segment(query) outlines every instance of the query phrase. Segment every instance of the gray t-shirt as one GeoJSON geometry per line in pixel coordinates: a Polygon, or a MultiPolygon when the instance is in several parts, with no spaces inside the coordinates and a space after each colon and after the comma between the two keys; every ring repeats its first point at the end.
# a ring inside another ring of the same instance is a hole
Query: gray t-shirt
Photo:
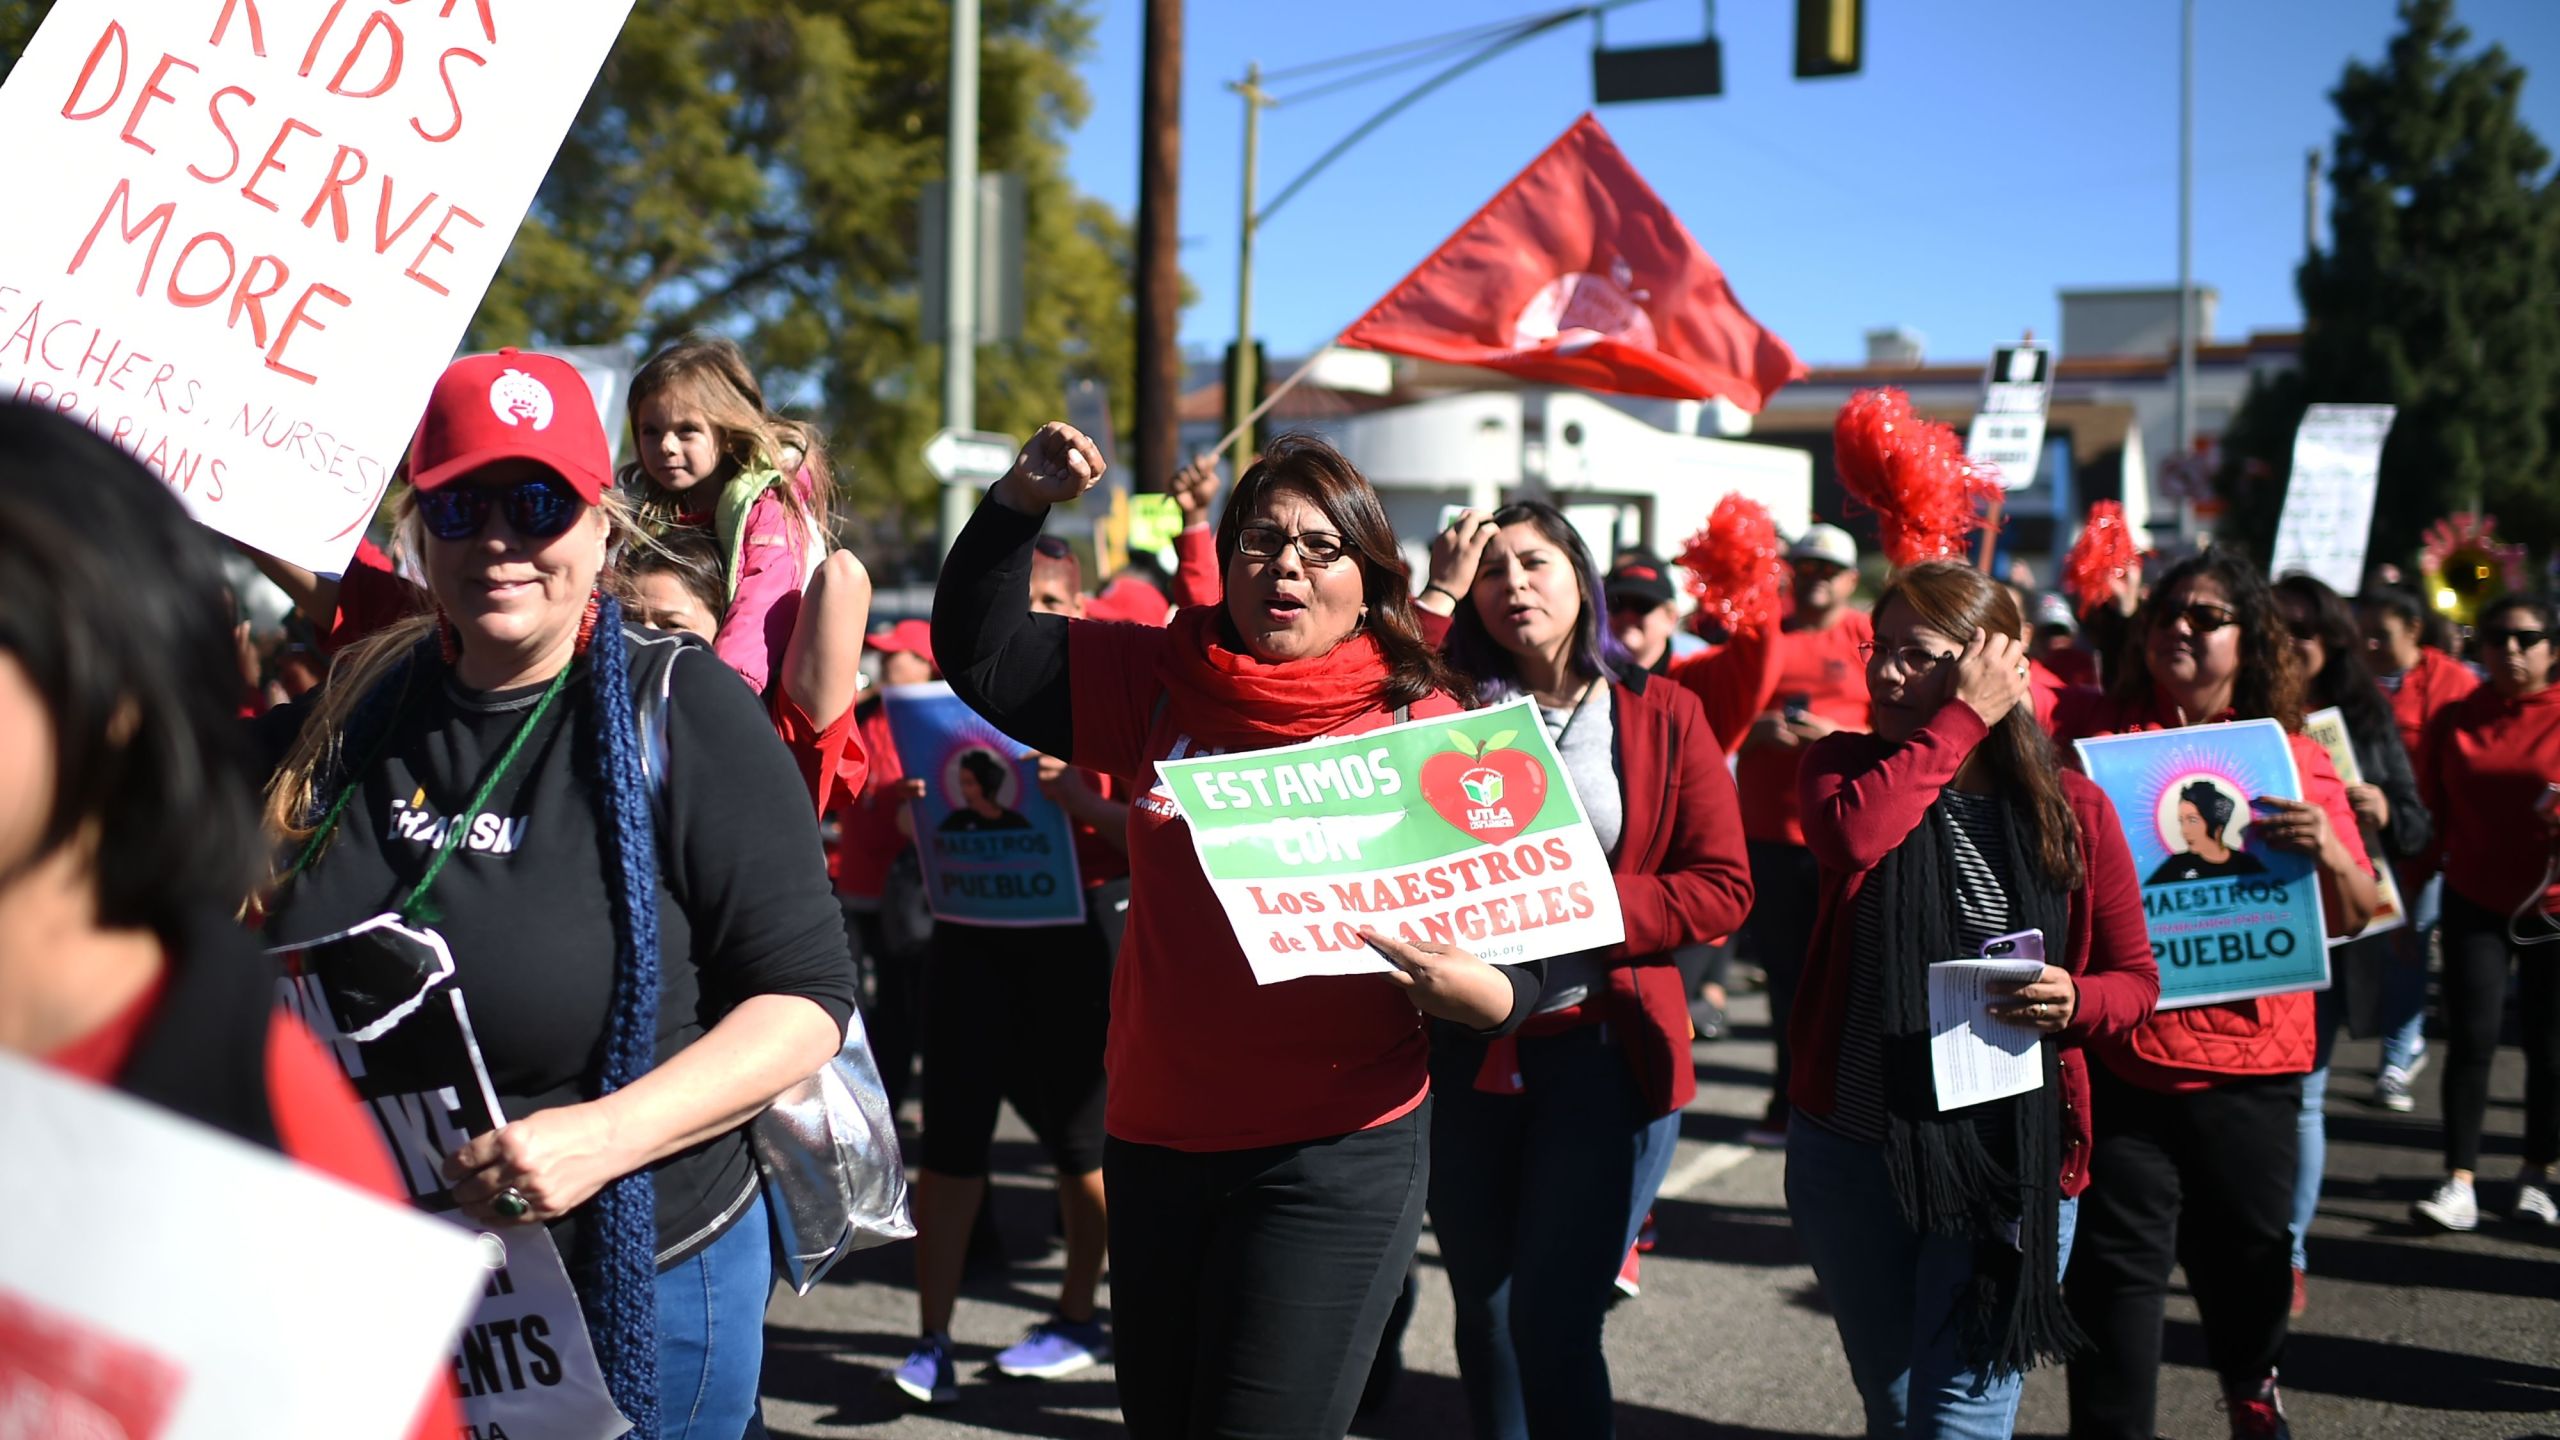
{"type": "MultiPolygon", "coordinates": [[[[1614,853],[1620,841],[1624,820],[1623,785],[1617,770],[1612,686],[1605,680],[1593,686],[1579,707],[1538,707],[1604,853],[1614,853]]],[[[1551,958],[1535,1013],[1547,1013],[1579,1004],[1605,985],[1609,967],[1605,951],[1592,950],[1551,958]]]]}

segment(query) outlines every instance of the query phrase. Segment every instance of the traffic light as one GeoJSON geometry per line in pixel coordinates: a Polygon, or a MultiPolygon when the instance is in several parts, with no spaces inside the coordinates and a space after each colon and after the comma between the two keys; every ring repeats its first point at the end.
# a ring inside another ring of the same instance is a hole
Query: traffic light
{"type": "Polygon", "coordinates": [[[1797,78],[1820,78],[1852,74],[1861,71],[1863,60],[1863,0],[1797,0],[1796,55],[1794,72],[1797,78]]]}

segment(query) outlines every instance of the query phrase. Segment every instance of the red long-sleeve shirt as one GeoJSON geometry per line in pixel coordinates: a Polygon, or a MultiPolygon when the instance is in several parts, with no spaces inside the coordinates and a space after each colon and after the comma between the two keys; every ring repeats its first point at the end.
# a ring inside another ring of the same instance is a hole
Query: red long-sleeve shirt
{"type": "Polygon", "coordinates": [[[2388,691],[2391,707],[2405,747],[2414,764],[2420,757],[2428,724],[2436,714],[2482,687],[2481,679],[2468,666],[2430,645],[2421,648],[2419,661],[2402,674],[2396,686],[2388,691]]]}
{"type": "MultiPolygon", "coordinates": [[[[1825,737],[1804,751],[1800,790],[1803,833],[1820,866],[1819,905],[1790,1031],[1792,1058],[1788,1087],[1792,1103],[1818,1116],[1833,1109],[1839,1046],[1847,1016],[1854,925],[1845,922],[1874,868],[1919,825],[1928,808],[1989,733],[1978,714],[1961,702],[1950,702],[1899,747],[1868,734],[1844,732],[1825,737]]],[[[2066,1197],[2085,1190],[2091,1133],[2088,1079],[2081,1043],[2129,1033],[2151,1017],[2159,989],[2136,872],[2113,807],[2103,791],[2074,771],[2060,777],[2080,830],[2084,882],[2070,897],[2066,934],[2047,960],[2074,974],[2077,998],[2060,1059],[2065,1151],[2060,1183],[2066,1197]]]]}
{"type": "Polygon", "coordinates": [[[1755,841],[1806,844],[1798,811],[1798,773],[1807,749],[1799,746],[1745,744],[1748,732],[1756,718],[1800,697],[1813,714],[1845,730],[1864,732],[1870,724],[1870,702],[1860,647],[1873,640],[1872,619],[1863,611],[1843,610],[1822,630],[1788,628],[1776,634],[1737,640],[1709,656],[1673,667],[1673,675],[1699,695],[1713,730],[1729,751],[1737,753],[1736,774],[1745,835],[1755,841]]]}
{"type": "MultiPolygon", "coordinates": [[[[2485,685],[2440,710],[2429,725],[2418,753],[2421,797],[2436,820],[2437,847],[2449,890],[2502,915],[2522,906],[2542,883],[2554,849],[2551,832],[2534,809],[2548,785],[2560,782],[2560,685],[2512,700],[2485,685]]],[[[2543,891],[2542,909],[2560,914],[2560,884],[2543,891]]]]}

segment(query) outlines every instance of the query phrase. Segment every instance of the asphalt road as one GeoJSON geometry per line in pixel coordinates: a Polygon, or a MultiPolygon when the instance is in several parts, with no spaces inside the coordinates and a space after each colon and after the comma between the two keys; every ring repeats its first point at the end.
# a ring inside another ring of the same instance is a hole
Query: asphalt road
{"type": "MultiPolygon", "coordinates": [[[[2328,1179],[2311,1243],[2310,1310],[2297,1323],[2282,1375],[2293,1428],[2303,1437],[2511,1437],[2560,1435],[2560,1231],[2505,1221],[2521,1122],[2521,1062],[2502,1051],[2492,1091],[2483,1203],[2500,1213],[2472,1236],[2421,1234],[2407,1208],[2439,1178],[2436,1069],[2425,1072],[2415,1114],[2395,1116],[2368,1105],[2374,1042],[2342,1043],[2329,1103],[2328,1179]]],[[[1757,996],[1739,1000],[1736,1036],[1695,1049],[1701,1087],[1657,1212],[1661,1246],[1644,1260],[1642,1294],[1613,1311],[1606,1340],[1619,1401],[1618,1432],[1629,1440],[1755,1440],[1859,1434],[1860,1412],[1832,1327],[1784,1214],[1781,1158],[1738,1143],[1763,1096],[1770,1055],[1757,996]]],[[[982,1264],[967,1283],[954,1328],[961,1359],[962,1401],[927,1413],[916,1410],[879,1380],[903,1355],[916,1326],[908,1246],[857,1255],[806,1298],[783,1295],[770,1310],[765,1397],[773,1433],[789,1437],[1107,1436],[1120,1434],[1109,1367],[1051,1383],[994,1378],[986,1362],[1043,1313],[1059,1272],[1047,1184],[1027,1135],[1009,1116],[997,1149],[996,1217],[1011,1262],[982,1264]]],[[[1404,1347],[1408,1370],[1385,1409],[1353,1434],[1399,1440],[1466,1434],[1449,1335],[1448,1293],[1426,1231],[1420,1304],[1404,1347]]],[[[2171,1302],[2159,1427],[2178,1439],[2225,1435],[2192,1306],[2180,1291],[2171,1302]]],[[[2061,1376],[2041,1371],[2028,1380],[2020,1433],[2058,1436],[2066,1421],[2061,1376]]]]}

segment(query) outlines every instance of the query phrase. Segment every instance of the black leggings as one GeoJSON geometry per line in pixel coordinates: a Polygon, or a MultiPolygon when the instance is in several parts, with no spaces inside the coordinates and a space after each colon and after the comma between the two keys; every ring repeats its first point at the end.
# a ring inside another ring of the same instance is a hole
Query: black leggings
{"type": "MultiPolygon", "coordinates": [[[[2539,952],[2517,948],[2507,934],[2510,917],[2476,904],[2447,888],[2443,900],[2443,1000],[2450,1053],[2443,1090],[2447,1169],[2477,1171],[2491,1068],[2500,1034],[2506,984],[2511,964],[2517,973],[2522,1046],[2526,1063],[2524,1161],[2534,1167],[2560,1162],[2560,973],[2560,950],[2536,947],[2539,952]]],[[[2528,917],[2527,927],[2550,922],[2528,917]]]]}
{"type": "Polygon", "coordinates": [[[1385,1125],[1338,1137],[1241,1151],[1187,1152],[1111,1138],[1105,1146],[1117,1381],[1127,1431],[1138,1440],[1202,1440],[1247,1435],[1259,1440],[1340,1440],[1348,1428],[1418,1241],[1429,1178],[1430,1101],[1385,1125]]]}
{"type": "Polygon", "coordinates": [[[1788,1036],[1794,1001],[1817,916],[1819,865],[1807,847],[1788,843],[1751,840],[1747,845],[1755,899],[1747,924],[1758,959],[1766,975],[1775,1047],[1773,1098],[1784,1105],[1790,1076],[1791,1054],[1788,1036]]]}
{"type": "Polygon", "coordinates": [[[935,924],[925,989],[921,1166],[939,1174],[967,1179],[985,1176],[1001,1104],[1009,1099],[1062,1175],[1085,1175],[1101,1168],[1105,1093],[1104,1062],[1112,959],[1095,924],[1001,929],[947,922],[935,924]]]}

